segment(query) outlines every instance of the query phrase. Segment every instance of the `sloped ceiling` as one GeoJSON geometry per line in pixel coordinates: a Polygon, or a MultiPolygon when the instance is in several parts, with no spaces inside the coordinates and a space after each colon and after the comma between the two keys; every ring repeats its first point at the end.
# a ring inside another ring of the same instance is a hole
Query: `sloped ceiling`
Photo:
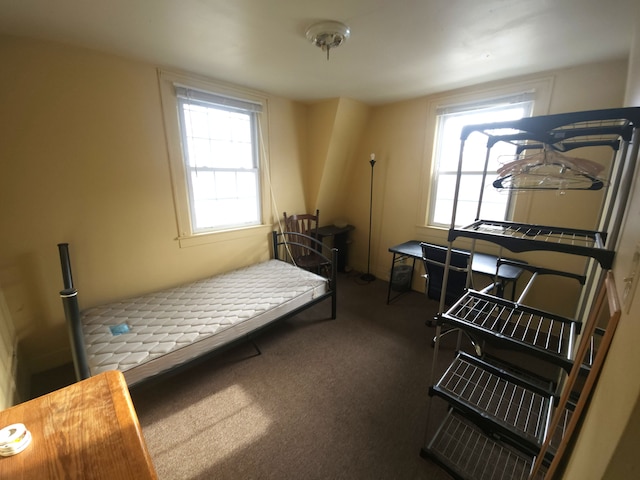
{"type": "Polygon", "coordinates": [[[33,37],[86,47],[192,72],[292,99],[310,102],[327,98],[346,97],[370,104],[391,102],[501,78],[579,64],[628,56],[634,27],[630,10],[640,5],[636,0],[374,0],[1,0],[0,5],[0,33],[33,37]],[[342,46],[333,50],[328,61],[325,54],[304,37],[308,25],[327,19],[345,22],[351,29],[351,38],[342,46]]]}

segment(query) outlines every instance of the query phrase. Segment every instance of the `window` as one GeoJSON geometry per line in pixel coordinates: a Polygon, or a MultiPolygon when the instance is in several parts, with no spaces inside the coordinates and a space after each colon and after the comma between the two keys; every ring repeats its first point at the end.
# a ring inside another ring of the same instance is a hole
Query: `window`
{"type": "Polygon", "coordinates": [[[261,110],[259,105],[184,88],[176,87],[184,159],[189,196],[190,214],[193,233],[243,226],[260,224],[260,188],[258,164],[256,114],[261,110]]]}
{"type": "MultiPolygon", "coordinates": [[[[446,106],[437,108],[436,134],[434,144],[433,168],[431,190],[431,197],[428,224],[436,226],[451,226],[455,188],[459,165],[460,143],[461,130],[464,125],[496,122],[512,120],[531,115],[533,110],[533,93],[525,93],[488,101],[446,106]]],[[[456,212],[456,225],[468,224],[476,220],[486,156],[486,136],[478,134],[471,134],[465,143],[464,156],[461,170],[459,194],[456,212]]],[[[503,143],[493,146],[487,169],[487,178],[483,194],[480,218],[503,220],[508,217],[510,196],[506,193],[497,191],[492,185],[491,175],[496,173],[502,157],[515,155],[515,147],[503,143]]]]}
{"type": "Polygon", "coordinates": [[[158,70],[178,232],[177,239],[182,247],[212,242],[234,240],[243,236],[261,235],[272,227],[263,222],[271,217],[270,204],[266,195],[268,191],[266,159],[268,131],[267,100],[264,95],[245,89],[222,84],[202,78],[178,72],[158,70]]]}

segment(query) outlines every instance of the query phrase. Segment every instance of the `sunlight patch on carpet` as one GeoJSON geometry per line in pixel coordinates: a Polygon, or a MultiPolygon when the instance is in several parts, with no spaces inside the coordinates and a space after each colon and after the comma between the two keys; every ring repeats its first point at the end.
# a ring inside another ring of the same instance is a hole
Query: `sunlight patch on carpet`
{"type": "Polygon", "coordinates": [[[195,403],[181,408],[180,414],[170,415],[159,422],[148,426],[144,431],[150,453],[161,479],[163,472],[170,472],[180,478],[180,472],[189,472],[214,473],[216,464],[230,459],[239,451],[250,447],[264,437],[272,422],[271,418],[251,396],[239,385],[232,385],[225,389],[208,396],[195,403]]]}

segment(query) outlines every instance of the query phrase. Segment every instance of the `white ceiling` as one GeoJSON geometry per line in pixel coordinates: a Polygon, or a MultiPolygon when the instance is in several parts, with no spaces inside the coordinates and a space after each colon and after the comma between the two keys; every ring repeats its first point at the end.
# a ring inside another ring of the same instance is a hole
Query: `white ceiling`
{"type": "Polygon", "coordinates": [[[411,98],[496,79],[596,61],[628,57],[633,31],[633,9],[640,5],[638,0],[11,0],[0,0],[0,33],[28,36],[68,43],[147,61],[156,65],[177,68],[296,100],[307,101],[346,96],[372,105],[411,98]],[[331,51],[330,60],[305,38],[306,27],[320,20],[339,20],[351,28],[351,37],[344,45],[331,51]]]}

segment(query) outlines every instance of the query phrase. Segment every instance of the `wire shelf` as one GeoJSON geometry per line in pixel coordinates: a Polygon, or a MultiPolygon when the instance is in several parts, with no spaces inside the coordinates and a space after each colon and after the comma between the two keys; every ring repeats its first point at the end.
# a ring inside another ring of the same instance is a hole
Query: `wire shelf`
{"type": "MultiPolygon", "coordinates": [[[[528,480],[535,459],[507,445],[488,437],[484,432],[450,410],[443,422],[424,453],[431,457],[446,468],[458,478],[473,480],[528,480]]],[[[534,480],[542,480],[545,472],[540,472],[534,480]]]]}
{"type": "Polygon", "coordinates": [[[483,361],[460,352],[441,378],[432,388],[432,392],[445,398],[451,403],[455,403],[458,408],[468,413],[474,413],[484,421],[488,420],[504,435],[510,435],[517,443],[523,443],[533,451],[539,451],[550,421],[550,408],[553,402],[552,393],[540,391],[522,380],[483,361]]]}
{"type": "Polygon", "coordinates": [[[465,237],[486,240],[500,245],[514,252],[521,252],[535,250],[547,250],[595,258],[604,269],[611,269],[615,252],[605,248],[606,234],[602,232],[527,224],[503,221],[478,220],[467,226],[449,230],[449,241],[453,241],[458,237],[465,237]]]}
{"type": "Polygon", "coordinates": [[[552,456],[556,453],[563,439],[568,426],[570,421],[573,414],[573,406],[569,404],[562,411],[561,417],[556,427],[552,433],[552,436],[549,443],[548,453],[552,456]]]}
{"type": "Polygon", "coordinates": [[[571,359],[575,338],[579,325],[573,320],[522,305],[500,298],[469,289],[441,318],[443,322],[453,324],[476,334],[508,342],[513,346],[518,347],[569,370],[573,363],[571,359]]]}
{"type": "Polygon", "coordinates": [[[596,328],[591,336],[588,340],[588,347],[584,358],[582,362],[582,367],[584,371],[588,372],[593,364],[594,360],[603,337],[605,332],[604,329],[596,328]]]}

